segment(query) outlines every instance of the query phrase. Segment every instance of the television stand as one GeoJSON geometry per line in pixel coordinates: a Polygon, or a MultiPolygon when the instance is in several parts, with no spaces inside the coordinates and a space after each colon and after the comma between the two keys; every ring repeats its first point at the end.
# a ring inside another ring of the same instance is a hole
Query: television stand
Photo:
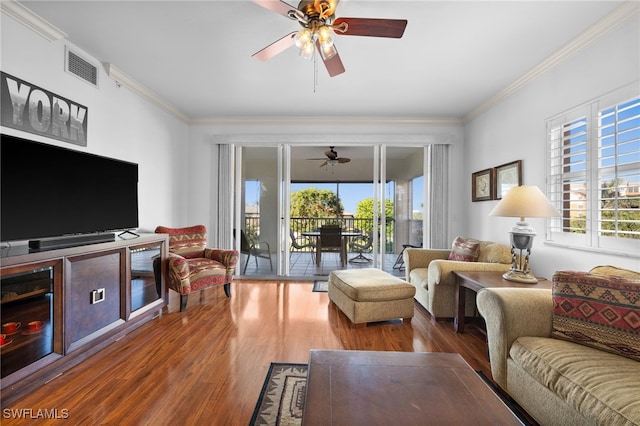
{"type": "Polygon", "coordinates": [[[115,233],[92,233],[90,234],[85,234],[71,235],[56,237],[33,240],[30,240],[28,244],[30,249],[43,250],[56,249],[88,244],[93,244],[107,242],[113,242],[115,239],[115,233]]]}
{"type": "Polygon", "coordinates": [[[26,244],[18,245],[22,249],[9,254],[4,253],[0,263],[0,288],[4,297],[0,301],[0,325],[12,322],[23,324],[15,328],[17,332],[6,337],[5,343],[0,350],[0,391],[1,411],[40,386],[51,381],[66,371],[105,349],[145,323],[160,315],[165,303],[166,290],[165,283],[168,249],[168,235],[155,233],[142,235],[134,240],[119,240],[98,244],[87,244],[68,248],[28,253],[26,244]],[[35,320],[42,321],[40,333],[29,333],[27,324],[35,320]]]}

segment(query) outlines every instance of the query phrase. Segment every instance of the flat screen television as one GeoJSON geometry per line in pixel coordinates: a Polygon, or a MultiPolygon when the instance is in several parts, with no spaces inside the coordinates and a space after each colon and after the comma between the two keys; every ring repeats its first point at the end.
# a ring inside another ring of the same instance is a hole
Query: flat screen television
{"type": "Polygon", "coordinates": [[[134,229],[138,227],[138,164],[114,159],[2,134],[0,145],[0,241],[6,242],[68,236],[99,234],[111,231],[134,229]]]}

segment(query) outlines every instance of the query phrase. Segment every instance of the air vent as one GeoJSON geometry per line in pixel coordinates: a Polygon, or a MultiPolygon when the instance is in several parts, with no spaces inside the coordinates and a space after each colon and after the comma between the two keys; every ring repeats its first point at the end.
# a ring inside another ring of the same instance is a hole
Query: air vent
{"type": "Polygon", "coordinates": [[[65,68],[66,71],[74,75],[96,87],[98,87],[97,80],[97,67],[92,64],[68,49],[66,49],[65,68]]]}

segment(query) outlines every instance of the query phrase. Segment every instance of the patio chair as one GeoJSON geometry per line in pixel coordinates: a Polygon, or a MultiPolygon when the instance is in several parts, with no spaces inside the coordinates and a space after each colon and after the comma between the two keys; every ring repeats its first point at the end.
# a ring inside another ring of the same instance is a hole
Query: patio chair
{"type": "MultiPolygon", "coordinates": [[[[251,256],[255,256],[254,257],[257,269],[258,263],[257,259],[260,258],[268,259],[270,264],[270,270],[273,271],[273,266],[271,256],[270,246],[268,242],[264,241],[259,241],[254,243],[250,243],[246,236],[244,230],[241,230],[241,248],[240,252],[247,255],[247,259],[242,272],[243,276],[245,274],[251,256]]],[[[236,231],[234,228],[233,233],[235,239],[236,236],[236,231]]]]}
{"type": "Polygon", "coordinates": [[[316,249],[316,263],[319,267],[321,263],[321,256],[322,252],[340,252],[341,267],[345,267],[346,251],[346,244],[342,236],[342,229],[338,226],[329,226],[325,225],[320,228],[320,235],[316,249]]]}
{"type": "Polygon", "coordinates": [[[301,250],[301,251],[306,248],[310,248],[309,254],[311,254],[312,260],[314,260],[316,244],[308,239],[309,238],[304,237],[304,241],[302,244],[299,242],[299,238],[296,238],[295,233],[290,229],[291,246],[290,251],[291,256],[292,249],[301,250]]]}
{"type": "Polygon", "coordinates": [[[364,235],[353,238],[349,244],[349,249],[354,252],[358,252],[358,255],[350,259],[349,258],[349,263],[369,263],[373,260],[363,255],[363,252],[372,250],[373,236],[372,234],[364,235]]]}

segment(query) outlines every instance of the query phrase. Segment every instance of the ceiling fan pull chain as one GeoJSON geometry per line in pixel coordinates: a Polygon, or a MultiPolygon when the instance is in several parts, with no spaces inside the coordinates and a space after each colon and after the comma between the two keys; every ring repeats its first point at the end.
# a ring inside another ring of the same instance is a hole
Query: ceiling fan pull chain
{"type": "Polygon", "coordinates": [[[318,57],[317,49],[314,49],[314,83],[313,92],[316,93],[316,91],[318,80],[318,66],[317,55],[318,57]]]}

